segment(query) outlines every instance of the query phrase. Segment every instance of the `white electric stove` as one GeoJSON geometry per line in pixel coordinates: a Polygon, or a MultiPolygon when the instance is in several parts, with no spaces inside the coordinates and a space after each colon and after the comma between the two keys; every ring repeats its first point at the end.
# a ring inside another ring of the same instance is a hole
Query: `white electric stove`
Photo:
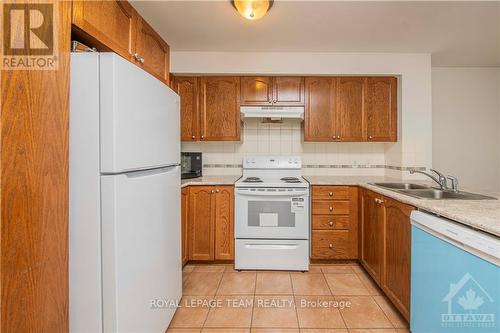
{"type": "Polygon", "coordinates": [[[297,156],[248,156],[243,159],[243,177],[235,183],[235,268],[239,270],[249,269],[282,270],[292,270],[307,271],[309,266],[309,184],[301,175],[301,158],[297,156]]]}

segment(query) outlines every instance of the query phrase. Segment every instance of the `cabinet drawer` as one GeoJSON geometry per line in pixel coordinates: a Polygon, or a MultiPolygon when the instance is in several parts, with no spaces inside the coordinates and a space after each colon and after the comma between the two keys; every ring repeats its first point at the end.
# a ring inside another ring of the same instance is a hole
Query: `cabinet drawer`
{"type": "Polygon", "coordinates": [[[345,230],[336,230],[332,231],[324,230],[313,230],[312,233],[312,257],[319,259],[346,259],[350,257],[349,252],[349,231],[345,230]]]}
{"type": "Polygon", "coordinates": [[[349,187],[345,186],[313,186],[312,191],[312,195],[313,199],[328,199],[341,200],[345,200],[349,199],[349,187]]]}
{"type": "Polygon", "coordinates": [[[319,230],[324,230],[345,229],[349,229],[350,223],[350,216],[343,216],[321,215],[312,215],[312,229],[319,230]]]}
{"type": "Polygon", "coordinates": [[[348,215],[350,211],[350,201],[323,201],[313,200],[312,205],[312,214],[323,214],[344,215],[348,215]]]}

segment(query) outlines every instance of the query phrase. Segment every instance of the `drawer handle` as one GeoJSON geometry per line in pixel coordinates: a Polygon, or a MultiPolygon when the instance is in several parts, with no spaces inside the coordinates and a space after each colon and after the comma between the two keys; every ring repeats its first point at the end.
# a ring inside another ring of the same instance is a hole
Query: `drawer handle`
{"type": "Polygon", "coordinates": [[[329,211],[333,211],[333,207],[331,205],[329,208],[329,211]]]}
{"type": "Polygon", "coordinates": [[[329,248],[332,249],[333,249],[333,244],[329,244],[329,248]]]}
{"type": "Polygon", "coordinates": [[[329,224],[331,226],[335,225],[334,224],[333,221],[329,221],[328,225],[329,224]]]}
{"type": "Polygon", "coordinates": [[[329,192],[329,196],[333,196],[333,192],[329,192]]]}

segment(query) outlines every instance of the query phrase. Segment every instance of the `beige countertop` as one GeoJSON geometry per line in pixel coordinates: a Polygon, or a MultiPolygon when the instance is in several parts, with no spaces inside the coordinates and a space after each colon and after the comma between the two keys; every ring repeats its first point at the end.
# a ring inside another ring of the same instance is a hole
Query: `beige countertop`
{"type": "MultiPolygon", "coordinates": [[[[303,176],[313,185],[355,185],[360,186],[402,202],[455,221],[471,227],[500,237],[500,200],[440,200],[420,199],[382,188],[368,183],[388,181],[395,182],[402,181],[389,178],[381,177],[371,177],[315,176],[303,176]]],[[[415,182],[421,183],[430,184],[425,182],[415,182]]]]}
{"type": "Polygon", "coordinates": [[[199,178],[187,179],[181,179],[181,188],[186,186],[197,185],[233,185],[242,175],[210,175],[208,176],[204,176],[199,178]]]}

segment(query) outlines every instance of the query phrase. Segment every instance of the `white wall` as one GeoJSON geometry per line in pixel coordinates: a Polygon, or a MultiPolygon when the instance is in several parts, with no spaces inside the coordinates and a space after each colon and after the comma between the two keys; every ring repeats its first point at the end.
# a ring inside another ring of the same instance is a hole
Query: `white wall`
{"type": "Polygon", "coordinates": [[[500,191],[500,68],[443,68],[432,68],[433,120],[433,167],[446,173],[458,176],[462,186],[471,190],[496,193],[500,191]]]}
{"type": "MultiPolygon", "coordinates": [[[[432,163],[432,107],[431,84],[431,59],[429,54],[363,53],[359,54],[339,53],[281,53],[197,52],[171,52],[171,71],[180,74],[287,74],[305,75],[309,74],[324,75],[396,75],[400,77],[399,120],[399,138],[397,143],[383,144],[385,164],[402,168],[415,167],[430,167],[432,163]]],[[[347,162],[351,164],[357,161],[359,153],[372,151],[379,152],[381,145],[369,143],[355,144],[336,143],[320,144],[302,144],[302,152],[312,149],[318,154],[323,155],[337,154],[346,150],[351,157],[347,162]]],[[[407,176],[407,172],[385,169],[385,174],[396,177],[407,176]]],[[[205,144],[199,144],[202,151],[205,144]]],[[[330,155],[329,159],[335,159],[330,155]]]]}

